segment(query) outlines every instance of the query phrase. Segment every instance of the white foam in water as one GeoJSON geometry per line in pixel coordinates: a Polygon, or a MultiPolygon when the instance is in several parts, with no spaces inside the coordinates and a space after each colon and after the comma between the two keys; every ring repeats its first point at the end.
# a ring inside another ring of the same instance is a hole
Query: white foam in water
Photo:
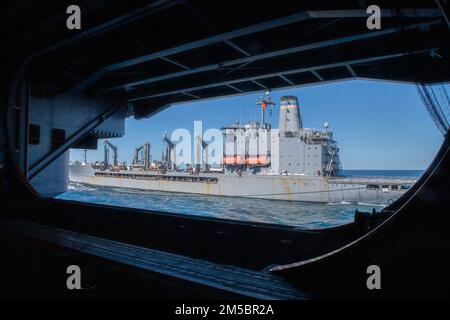
{"type": "Polygon", "coordinates": [[[387,205],[385,204],[374,204],[370,203],[358,202],[358,205],[367,206],[373,206],[384,207],[387,205]]]}
{"type": "Polygon", "coordinates": [[[220,218],[233,220],[281,224],[314,229],[344,224],[353,221],[354,212],[358,205],[354,204],[350,205],[344,202],[333,205],[317,203],[309,203],[256,199],[180,194],[158,191],[158,192],[102,187],[95,189],[78,184],[72,184],[68,192],[62,194],[57,198],[62,199],[92,203],[128,207],[155,211],[220,218]]]}
{"type": "Polygon", "coordinates": [[[326,204],[331,205],[350,205],[353,203],[345,201],[340,201],[342,202],[329,202],[326,204]]]}
{"type": "Polygon", "coordinates": [[[98,189],[96,188],[88,187],[85,185],[78,183],[70,183],[68,187],[68,190],[83,191],[94,191],[98,189]]]}

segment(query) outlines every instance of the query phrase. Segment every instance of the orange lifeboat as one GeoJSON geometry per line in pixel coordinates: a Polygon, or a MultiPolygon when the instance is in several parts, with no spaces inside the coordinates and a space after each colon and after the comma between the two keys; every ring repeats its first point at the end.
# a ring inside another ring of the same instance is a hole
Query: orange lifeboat
{"type": "Polygon", "coordinates": [[[249,165],[266,165],[270,162],[268,157],[266,156],[259,156],[257,157],[247,157],[245,161],[246,164],[249,165]]]}
{"type": "Polygon", "coordinates": [[[241,156],[234,156],[232,157],[224,157],[223,160],[223,164],[227,165],[231,165],[244,164],[244,162],[241,156]]]}

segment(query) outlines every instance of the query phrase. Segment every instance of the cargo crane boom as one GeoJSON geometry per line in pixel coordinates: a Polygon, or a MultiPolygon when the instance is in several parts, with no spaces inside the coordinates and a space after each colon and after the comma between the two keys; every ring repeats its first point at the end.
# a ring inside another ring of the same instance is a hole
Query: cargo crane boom
{"type": "Polygon", "coordinates": [[[209,162],[209,152],[208,147],[209,149],[209,143],[203,140],[202,137],[198,136],[195,138],[197,139],[197,143],[196,158],[198,163],[194,166],[196,170],[200,170],[200,166],[202,165],[203,167],[203,171],[205,172],[209,171],[210,167],[209,162]]]}
{"type": "Polygon", "coordinates": [[[112,144],[107,140],[105,140],[104,143],[104,164],[107,169],[109,166],[109,157],[111,150],[113,154],[113,166],[117,166],[118,164],[118,151],[117,146],[116,146],[112,144]]]}
{"type": "Polygon", "coordinates": [[[135,149],[133,160],[133,166],[139,165],[140,164],[142,165],[144,170],[148,170],[150,166],[151,155],[150,154],[151,145],[148,142],[136,148],[135,149]],[[141,151],[143,151],[142,157],[142,161],[139,156],[139,155],[141,151]]]}
{"type": "Polygon", "coordinates": [[[144,145],[142,145],[140,146],[135,148],[135,150],[133,158],[133,165],[138,164],[139,162],[139,154],[142,149],[143,149],[144,145]]]}
{"type": "Polygon", "coordinates": [[[163,161],[166,166],[171,169],[175,169],[176,165],[175,156],[176,154],[175,149],[176,145],[170,140],[167,134],[167,132],[165,132],[163,136],[163,141],[166,145],[166,149],[164,155],[163,161]],[[173,161],[172,163],[171,157],[171,153],[173,156],[173,161]]]}

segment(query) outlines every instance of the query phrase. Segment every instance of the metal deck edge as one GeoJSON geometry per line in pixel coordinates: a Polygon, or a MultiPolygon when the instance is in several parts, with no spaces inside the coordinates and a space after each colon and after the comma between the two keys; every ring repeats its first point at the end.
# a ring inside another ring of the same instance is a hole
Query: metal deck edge
{"type": "Polygon", "coordinates": [[[307,295],[297,289],[277,276],[264,271],[260,272],[232,266],[217,264],[208,261],[142,247],[82,234],[71,231],[24,221],[0,221],[0,228],[29,236],[41,240],[116,262],[166,276],[183,280],[252,298],[267,300],[288,300],[307,299],[307,295]],[[180,267],[180,259],[191,266],[189,268],[180,267]],[[213,274],[208,273],[212,270],[217,271],[213,274]]]}

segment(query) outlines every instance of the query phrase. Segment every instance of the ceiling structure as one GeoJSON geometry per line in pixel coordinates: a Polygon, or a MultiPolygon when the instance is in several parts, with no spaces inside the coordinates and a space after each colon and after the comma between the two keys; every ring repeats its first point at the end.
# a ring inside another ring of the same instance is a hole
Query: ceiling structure
{"type": "Polygon", "coordinates": [[[369,30],[366,24],[368,16],[366,9],[371,3],[362,0],[344,1],[207,1],[162,0],[152,1],[86,0],[78,3],[82,11],[82,29],[69,31],[66,27],[66,8],[74,1],[43,1],[38,4],[20,0],[5,6],[0,21],[3,26],[1,48],[19,61],[31,56],[28,75],[34,89],[46,95],[56,95],[65,93],[84,94],[91,96],[109,94],[127,99],[133,107],[134,117],[146,117],[171,104],[287,87],[324,83],[338,80],[362,78],[433,83],[449,81],[450,29],[447,12],[449,3],[445,0],[401,1],[376,1],[382,10],[381,30],[369,30]]]}

